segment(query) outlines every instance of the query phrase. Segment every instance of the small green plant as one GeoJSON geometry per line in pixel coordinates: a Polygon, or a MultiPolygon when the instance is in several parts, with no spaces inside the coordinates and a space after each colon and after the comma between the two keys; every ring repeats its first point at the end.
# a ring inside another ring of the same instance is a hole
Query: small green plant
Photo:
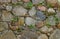
{"type": "Polygon", "coordinates": [[[31,29],[32,29],[36,26],[32,25],[27,26],[31,29]]]}
{"type": "Polygon", "coordinates": [[[14,21],[18,21],[18,17],[14,17],[11,21],[16,22],[14,21]]]}
{"type": "Polygon", "coordinates": [[[48,27],[52,26],[50,24],[46,24],[47,28],[48,27]]]}
{"type": "Polygon", "coordinates": [[[33,7],[33,6],[32,2],[28,2],[27,5],[28,10],[29,9],[33,7]]]}
{"type": "Polygon", "coordinates": [[[48,2],[47,7],[51,7],[52,9],[53,6],[50,2],[49,4],[48,2]]]}

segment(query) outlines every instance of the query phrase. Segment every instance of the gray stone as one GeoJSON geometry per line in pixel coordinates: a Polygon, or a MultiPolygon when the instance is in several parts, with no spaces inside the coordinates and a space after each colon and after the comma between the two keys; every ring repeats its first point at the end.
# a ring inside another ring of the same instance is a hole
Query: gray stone
{"type": "Polygon", "coordinates": [[[56,21],[54,17],[53,16],[49,16],[46,20],[46,24],[52,25],[56,25],[56,21]]]}
{"type": "Polygon", "coordinates": [[[2,13],[2,21],[12,21],[10,20],[14,17],[13,16],[10,12],[4,11],[2,13]]]}
{"type": "Polygon", "coordinates": [[[38,36],[35,32],[28,31],[24,31],[21,37],[21,39],[37,39],[37,35],[38,36]]]}
{"type": "Polygon", "coordinates": [[[7,3],[11,2],[11,0],[0,0],[0,3],[7,3]]]}
{"type": "Polygon", "coordinates": [[[50,39],[60,39],[60,30],[58,29],[56,29],[51,35],[49,38],[50,39]]]}
{"type": "Polygon", "coordinates": [[[25,22],[27,25],[35,25],[36,20],[34,20],[34,19],[30,17],[26,17],[25,22]]]}
{"type": "Polygon", "coordinates": [[[48,39],[47,35],[43,34],[42,33],[39,37],[38,35],[38,39],[48,39]]]}
{"type": "Polygon", "coordinates": [[[43,12],[39,11],[37,11],[36,15],[36,19],[39,20],[45,20],[46,17],[43,12]]]}
{"type": "Polygon", "coordinates": [[[29,15],[31,16],[34,16],[36,14],[36,10],[35,7],[31,7],[33,8],[29,11],[29,15]]]}
{"type": "Polygon", "coordinates": [[[44,0],[32,0],[33,4],[38,4],[44,2],[44,0]]]}
{"type": "Polygon", "coordinates": [[[0,32],[4,31],[4,30],[8,29],[8,24],[5,22],[0,22],[0,32]]]}
{"type": "Polygon", "coordinates": [[[17,39],[14,34],[10,29],[9,31],[5,33],[0,36],[0,39],[17,39]]]}
{"type": "Polygon", "coordinates": [[[27,14],[27,10],[21,6],[18,7],[17,5],[15,8],[14,6],[13,12],[12,10],[13,14],[15,14],[17,16],[25,16],[23,15],[27,14]]]}

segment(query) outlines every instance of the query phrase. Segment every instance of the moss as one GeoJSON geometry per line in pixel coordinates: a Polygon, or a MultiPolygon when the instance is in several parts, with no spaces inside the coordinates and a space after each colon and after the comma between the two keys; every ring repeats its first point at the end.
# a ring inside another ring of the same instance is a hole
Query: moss
{"type": "Polygon", "coordinates": [[[29,9],[33,7],[33,6],[32,2],[28,2],[27,5],[27,7],[25,8],[29,9]]]}

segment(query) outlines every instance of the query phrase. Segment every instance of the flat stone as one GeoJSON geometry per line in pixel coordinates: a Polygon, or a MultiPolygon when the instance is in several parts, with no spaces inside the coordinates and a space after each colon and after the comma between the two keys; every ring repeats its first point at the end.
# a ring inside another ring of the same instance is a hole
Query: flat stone
{"type": "Polygon", "coordinates": [[[56,25],[56,21],[54,17],[53,16],[49,16],[46,20],[46,24],[50,25],[54,25],[52,26],[56,25]]]}
{"type": "Polygon", "coordinates": [[[0,3],[7,3],[11,2],[11,0],[0,0],[0,3]]]}
{"type": "Polygon", "coordinates": [[[42,33],[39,37],[38,35],[38,39],[48,39],[47,35],[43,34],[42,33]]]}
{"type": "Polygon", "coordinates": [[[0,36],[0,39],[17,39],[13,32],[10,30],[0,36]]]}
{"type": "Polygon", "coordinates": [[[58,29],[56,29],[51,35],[49,38],[50,39],[60,39],[60,30],[58,29]]]}
{"type": "Polygon", "coordinates": [[[32,0],[33,4],[38,4],[44,2],[44,0],[32,0]]]}
{"type": "Polygon", "coordinates": [[[27,25],[35,25],[36,20],[32,19],[34,18],[26,17],[25,22],[27,25]]]}
{"type": "Polygon", "coordinates": [[[57,2],[57,0],[47,0],[47,3],[53,5],[51,6],[55,6],[55,5],[57,2]]]}
{"type": "Polygon", "coordinates": [[[49,27],[45,26],[41,28],[40,27],[40,31],[44,33],[48,33],[48,28],[49,27]]]}
{"type": "Polygon", "coordinates": [[[11,20],[13,17],[11,13],[6,11],[3,11],[2,14],[2,21],[11,21],[11,20]]]}
{"type": "Polygon", "coordinates": [[[18,7],[14,7],[13,11],[12,11],[14,15],[19,16],[25,16],[23,15],[27,14],[27,10],[21,6],[16,6],[18,7]]]}
{"type": "Polygon", "coordinates": [[[28,31],[24,31],[21,37],[21,39],[37,39],[37,35],[38,36],[35,32],[28,31]]]}
{"type": "Polygon", "coordinates": [[[35,7],[31,7],[33,8],[30,10],[29,9],[29,14],[30,16],[34,16],[36,14],[36,10],[35,7]]]}
{"type": "Polygon", "coordinates": [[[0,22],[0,32],[2,32],[4,30],[8,29],[8,24],[5,22],[0,22]]]}
{"type": "Polygon", "coordinates": [[[46,17],[43,12],[39,11],[37,11],[36,15],[36,19],[39,20],[45,20],[46,17]]]}

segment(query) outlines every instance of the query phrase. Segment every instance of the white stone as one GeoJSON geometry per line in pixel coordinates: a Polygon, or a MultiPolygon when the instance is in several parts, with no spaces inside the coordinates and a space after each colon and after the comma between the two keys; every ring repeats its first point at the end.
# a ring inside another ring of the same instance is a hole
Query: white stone
{"type": "Polygon", "coordinates": [[[55,10],[53,8],[49,8],[47,11],[53,13],[55,13],[55,10]]]}

